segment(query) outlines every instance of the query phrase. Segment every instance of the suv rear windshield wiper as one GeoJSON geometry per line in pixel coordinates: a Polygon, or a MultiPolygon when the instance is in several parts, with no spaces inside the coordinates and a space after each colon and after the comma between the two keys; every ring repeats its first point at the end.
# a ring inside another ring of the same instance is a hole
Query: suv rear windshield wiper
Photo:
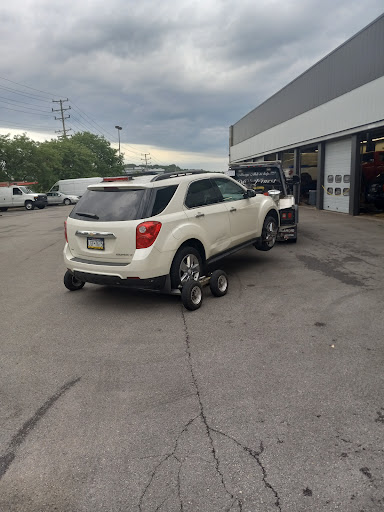
{"type": "Polygon", "coordinates": [[[97,219],[95,220],[99,219],[99,216],[95,214],[91,213],[81,212],[76,212],[75,211],[76,215],[90,218],[97,219]]]}

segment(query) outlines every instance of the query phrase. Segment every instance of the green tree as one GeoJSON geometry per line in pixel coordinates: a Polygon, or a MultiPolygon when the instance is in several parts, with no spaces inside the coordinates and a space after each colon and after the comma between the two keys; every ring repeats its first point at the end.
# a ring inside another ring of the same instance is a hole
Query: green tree
{"type": "Polygon", "coordinates": [[[93,167],[96,172],[95,176],[111,176],[121,174],[123,171],[123,155],[119,156],[117,151],[110,147],[110,143],[102,136],[95,135],[89,132],[76,133],[71,137],[70,141],[81,145],[89,149],[93,153],[94,157],[93,167]]]}
{"type": "Polygon", "coordinates": [[[5,180],[35,180],[36,172],[38,169],[39,164],[38,151],[38,146],[36,142],[30,139],[24,134],[22,135],[17,135],[10,139],[10,135],[0,136],[0,149],[1,177],[5,180]]]}

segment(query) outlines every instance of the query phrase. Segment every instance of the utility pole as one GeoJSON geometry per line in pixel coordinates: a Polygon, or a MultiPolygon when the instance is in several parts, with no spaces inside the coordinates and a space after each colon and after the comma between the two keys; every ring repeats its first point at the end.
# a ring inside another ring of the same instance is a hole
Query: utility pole
{"type": "Polygon", "coordinates": [[[144,163],[145,160],[145,168],[147,171],[148,159],[147,161],[147,156],[151,155],[149,154],[151,153],[143,153],[145,154],[141,154],[145,157],[141,159],[144,163]]]}
{"type": "Polygon", "coordinates": [[[64,116],[64,112],[71,109],[70,105],[68,108],[63,108],[63,102],[67,102],[68,98],[64,100],[51,100],[56,103],[60,103],[60,109],[56,110],[55,111],[52,107],[52,112],[60,112],[62,116],[58,117],[55,116],[55,120],[61,120],[62,122],[63,129],[61,130],[55,131],[55,133],[63,133],[63,135],[58,137],[65,138],[67,138],[67,133],[72,129],[66,129],[65,124],[65,119],[71,118],[70,117],[70,115],[66,116],[64,116]]]}

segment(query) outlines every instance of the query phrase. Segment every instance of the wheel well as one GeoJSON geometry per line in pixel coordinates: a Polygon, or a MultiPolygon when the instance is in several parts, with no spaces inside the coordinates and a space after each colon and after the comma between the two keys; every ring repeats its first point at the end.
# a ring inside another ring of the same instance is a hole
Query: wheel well
{"type": "Polygon", "coordinates": [[[279,226],[279,217],[276,211],[275,210],[271,210],[267,213],[266,217],[269,216],[273,217],[276,221],[276,222],[279,226]]]}
{"type": "Polygon", "coordinates": [[[202,261],[204,264],[206,260],[205,250],[203,245],[199,240],[195,239],[190,239],[186,241],[179,247],[179,250],[184,247],[192,247],[199,251],[202,261]]]}

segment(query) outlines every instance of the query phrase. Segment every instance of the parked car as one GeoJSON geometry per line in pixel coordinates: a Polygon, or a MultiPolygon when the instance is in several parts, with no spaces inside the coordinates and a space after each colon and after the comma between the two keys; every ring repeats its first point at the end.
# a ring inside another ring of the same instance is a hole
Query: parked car
{"type": "Polygon", "coordinates": [[[48,205],[53,205],[62,204],[67,205],[74,204],[78,202],[80,198],[78,196],[65,194],[60,192],[47,192],[46,195],[47,195],[48,205]]]}
{"type": "Polygon", "coordinates": [[[67,270],[64,279],[65,286],[71,290],[78,290],[87,282],[98,284],[130,286],[170,291],[179,287],[188,280],[197,280],[206,273],[207,268],[221,258],[252,244],[259,250],[268,251],[274,246],[279,225],[279,214],[275,201],[269,196],[256,194],[255,190],[249,190],[231,178],[219,173],[190,172],[186,173],[156,175],[150,182],[130,181],[104,182],[90,186],[71,212],[65,224],[66,240],[64,251],[64,260],[67,270]]]}
{"type": "Polygon", "coordinates": [[[370,182],[367,186],[366,193],[366,199],[368,203],[374,203],[375,207],[379,209],[384,209],[384,172],[372,180],[370,182]]]}

